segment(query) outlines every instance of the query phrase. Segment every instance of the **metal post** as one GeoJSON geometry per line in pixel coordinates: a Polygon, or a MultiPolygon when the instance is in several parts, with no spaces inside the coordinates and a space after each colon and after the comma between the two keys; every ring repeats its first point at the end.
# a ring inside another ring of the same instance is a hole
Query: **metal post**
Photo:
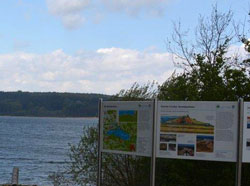
{"type": "Polygon", "coordinates": [[[238,100],[239,106],[239,112],[238,117],[239,115],[238,122],[238,133],[237,150],[237,155],[236,172],[236,181],[235,185],[237,186],[241,186],[241,182],[242,168],[242,158],[243,140],[243,130],[244,112],[244,103],[242,98],[238,100]]]}
{"type": "Polygon", "coordinates": [[[157,98],[155,98],[153,102],[153,120],[152,137],[152,149],[151,166],[151,181],[150,179],[151,183],[150,186],[155,186],[155,175],[156,159],[156,132],[157,116],[157,98]]]}
{"type": "Polygon", "coordinates": [[[13,170],[12,176],[12,180],[11,184],[14,185],[18,185],[19,175],[19,168],[18,167],[14,167],[13,170]]]}
{"type": "Polygon", "coordinates": [[[97,182],[97,186],[101,186],[101,176],[102,160],[101,145],[101,122],[102,108],[102,104],[103,100],[101,99],[99,100],[98,109],[98,114],[99,118],[98,125],[98,169],[97,182]]]}

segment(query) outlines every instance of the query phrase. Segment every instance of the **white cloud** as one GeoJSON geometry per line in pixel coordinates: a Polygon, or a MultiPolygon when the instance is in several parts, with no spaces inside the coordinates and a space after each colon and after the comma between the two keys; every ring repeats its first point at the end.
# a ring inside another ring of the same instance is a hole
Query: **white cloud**
{"type": "Polygon", "coordinates": [[[69,29],[74,29],[80,27],[83,23],[85,19],[82,14],[83,10],[84,10],[89,6],[90,2],[90,0],[47,0],[47,3],[48,9],[51,14],[60,18],[64,26],[65,27],[69,29]]]}
{"type": "Polygon", "coordinates": [[[236,45],[232,45],[230,46],[226,55],[228,57],[233,57],[233,59],[237,58],[240,62],[241,61],[245,59],[250,57],[246,50],[245,49],[243,44],[240,46],[236,45]]]}
{"type": "MultiPolygon", "coordinates": [[[[88,52],[84,51],[80,51],[75,55],[69,55],[60,49],[46,54],[36,54],[20,52],[18,53],[4,54],[0,54],[0,80],[1,78],[0,90],[9,91],[23,90],[24,91],[47,91],[70,92],[92,92],[99,93],[114,94],[118,92],[122,89],[129,89],[134,82],[142,84],[155,80],[161,84],[171,75],[176,68],[172,62],[172,55],[168,53],[161,53],[135,50],[118,48],[103,48],[95,51],[88,52]]],[[[246,56],[243,46],[230,46],[230,53],[239,52],[239,55],[243,57],[246,56]]]]}
{"type": "Polygon", "coordinates": [[[135,82],[142,84],[155,80],[161,83],[169,77],[173,71],[174,67],[171,61],[171,55],[167,53],[150,53],[133,50],[117,48],[106,48],[91,52],[80,52],[76,55],[69,55],[61,50],[57,50],[47,54],[37,55],[39,54],[24,53],[2,54],[0,56],[0,68],[1,72],[0,77],[1,79],[0,90],[9,91],[23,90],[24,91],[48,91],[71,92],[93,92],[111,94],[117,93],[119,90],[129,88],[135,82]]]}
{"type": "Polygon", "coordinates": [[[81,11],[89,5],[90,1],[88,0],[54,0],[47,0],[48,7],[50,12],[57,15],[73,14],[77,13],[81,11]]]}
{"type": "Polygon", "coordinates": [[[137,15],[143,11],[147,14],[156,15],[161,15],[163,14],[166,7],[167,3],[169,3],[169,0],[101,0],[106,7],[114,11],[122,11],[129,14],[130,15],[137,15]]]}
{"type": "Polygon", "coordinates": [[[128,15],[136,16],[142,13],[149,15],[158,16],[163,15],[166,9],[166,5],[172,0],[94,0],[46,0],[48,9],[51,14],[57,17],[61,20],[64,27],[68,29],[72,29],[79,28],[84,22],[86,15],[86,10],[92,11],[93,16],[91,19],[95,23],[99,23],[103,18],[107,12],[120,12],[124,13],[128,15]]]}
{"type": "Polygon", "coordinates": [[[65,27],[69,29],[76,29],[80,27],[84,22],[85,21],[84,17],[83,17],[80,15],[75,14],[75,15],[73,14],[71,15],[67,15],[62,17],[62,22],[65,27]]]}

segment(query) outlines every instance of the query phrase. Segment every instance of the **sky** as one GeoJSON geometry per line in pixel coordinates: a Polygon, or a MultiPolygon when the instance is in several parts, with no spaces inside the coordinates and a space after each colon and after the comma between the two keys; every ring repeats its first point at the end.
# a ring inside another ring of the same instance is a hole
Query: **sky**
{"type": "Polygon", "coordinates": [[[122,89],[129,89],[135,81],[142,85],[150,81],[155,81],[160,84],[169,78],[174,71],[179,69],[173,64],[172,54],[167,51],[165,42],[167,37],[171,36],[174,21],[180,21],[184,29],[194,30],[198,19],[199,15],[210,15],[212,5],[217,4],[219,10],[224,12],[230,9],[234,12],[234,20],[244,20],[250,6],[249,0],[34,0],[1,0],[0,6],[0,91],[7,91],[54,92],[94,93],[113,94],[117,93],[122,89]]]}

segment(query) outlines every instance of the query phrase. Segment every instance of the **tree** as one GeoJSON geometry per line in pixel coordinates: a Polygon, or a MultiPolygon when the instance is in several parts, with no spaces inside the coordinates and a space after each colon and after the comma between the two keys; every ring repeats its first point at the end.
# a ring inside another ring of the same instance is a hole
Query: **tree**
{"type": "Polygon", "coordinates": [[[128,101],[143,100],[149,100],[154,98],[157,97],[157,83],[153,81],[154,82],[148,82],[148,83],[141,86],[136,82],[127,90],[123,89],[117,94],[113,96],[113,99],[116,100],[121,100],[125,101],[130,100],[128,101]]]}
{"type": "Polygon", "coordinates": [[[180,23],[178,24],[174,24],[174,32],[172,36],[172,42],[169,42],[169,50],[174,53],[175,56],[178,56],[176,63],[183,68],[183,73],[175,74],[160,86],[159,95],[158,95],[160,99],[173,100],[200,100],[207,101],[218,100],[222,101],[227,100],[236,100],[240,97],[245,99],[249,99],[250,83],[248,74],[245,65],[240,65],[236,57],[232,56],[228,56],[228,51],[229,47],[233,42],[234,36],[233,32],[232,19],[233,15],[231,11],[225,13],[221,13],[218,11],[216,6],[214,6],[211,15],[208,17],[204,17],[200,16],[198,25],[196,29],[195,42],[191,45],[186,42],[187,32],[182,32],[180,23]]]}
{"type": "Polygon", "coordinates": [[[96,127],[83,127],[83,133],[80,140],[77,144],[69,144],[70,149],[68,155],[70,160],[66,165],[63,171],[54,173],[51,175],[49,175],[49,178],[55,186],[69,186],[78,185],[82,186],[91,185],[95,185],[97,177],[97,143],[98,135],[96,127]]]}

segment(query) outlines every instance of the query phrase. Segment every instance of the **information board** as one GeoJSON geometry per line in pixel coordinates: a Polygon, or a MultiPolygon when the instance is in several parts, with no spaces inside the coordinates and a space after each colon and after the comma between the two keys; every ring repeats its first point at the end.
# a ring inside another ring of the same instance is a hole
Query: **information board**
{"type": "Polygon", "coordinates": [[[104,101],[102,105],[101,114],[101,152],[108,152],[125,154],[147,156],[151,156],[152,151],[153,119],[153,101],[128,101],[124,102],[112,101],[104,101]]]}
{"type": "Polygon", "coordinates": [[[237,153],[236,149],[237,145],[238,113],[238,102],[216,102],[168,101],[166,102],[160,101],[158,102],[157,131],[157,157],[166,158],[191,159],[200,160],[225,161],[232,162],[236,162],[237,153]]]}
{"type": "Polygon", "coordinates": [[[250,162],[250,102],[245,102],[244,105],[244,110],[243,127],[243,157],[242,161],[245,162],[250,162]]]}

